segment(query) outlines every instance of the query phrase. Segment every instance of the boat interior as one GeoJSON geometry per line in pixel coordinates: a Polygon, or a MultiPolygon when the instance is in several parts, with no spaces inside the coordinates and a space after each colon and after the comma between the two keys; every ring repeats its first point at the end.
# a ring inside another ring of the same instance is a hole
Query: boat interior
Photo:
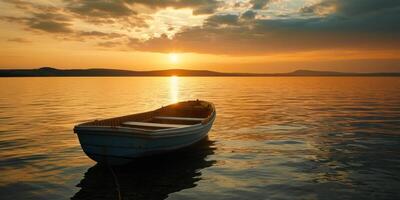
{"type": "Polygon", "coordinates": [[[190,126],[197,124],[207,123],[210,119],[215,108],[211,103],[204,101],[196,100],[194,101],[189,101],[181,102],[162,107],[153,111],[141,113],[119,117],[101,120],[97,120],[89,122],[79,125],[80,126],[104,126],[119,127],[117,126],[148,130],[168,129],[173,128],[182,128],[190,126]]]}

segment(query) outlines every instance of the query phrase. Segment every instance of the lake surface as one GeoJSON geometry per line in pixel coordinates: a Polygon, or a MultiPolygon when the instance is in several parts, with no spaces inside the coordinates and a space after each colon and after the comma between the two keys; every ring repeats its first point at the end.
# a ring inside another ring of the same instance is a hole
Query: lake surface
{"type": "Polygon", "coordinates": [[[118,190],[123,199],[341,199],[400,199],[400,78],[346,77],[266,77],[262,78],[198,77],[123,77],[117,78],[0,78],[0,200],[31,199],[118,199],[118,190]],[[97,165],[84,154],[72,129],[75,124],[91,119],[112,117],[150,110],[178,101],[191,99],[202,99],[214,102],[217,110],[217,117],[208,139],[186,150],[149,159],[141,159],[131,165],[112,169],[97,165]]]}

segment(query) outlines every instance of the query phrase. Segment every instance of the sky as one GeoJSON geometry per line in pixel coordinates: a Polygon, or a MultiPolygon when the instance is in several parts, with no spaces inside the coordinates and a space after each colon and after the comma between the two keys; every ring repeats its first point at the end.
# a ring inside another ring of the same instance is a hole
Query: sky
{"type": "Polygon", "coordinates": [[[78,68],[107,68],[137,70],[158,70],[175,68],[188,69],[203,69],[226,72],[287,72],[299,69],[353,72],[400,72],[400,0],[212,0],[34,0],[0,0],[0,69],[23,68],[34,68],[48,66],[65,69],[78,68]]]}

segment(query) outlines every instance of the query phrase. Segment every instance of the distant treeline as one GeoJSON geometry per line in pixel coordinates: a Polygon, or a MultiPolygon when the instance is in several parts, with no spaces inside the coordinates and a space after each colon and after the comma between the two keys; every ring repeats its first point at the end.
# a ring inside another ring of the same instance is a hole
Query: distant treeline
{"type": "Polygon", "coordinates": [[[322,71],[300,70],[288,73],[226,73],[203,70],[170,69],[168,70],[142,71],[119,70],[113,69],[93,68],[95,69],[59,69],[48,67],[44,67],[37,69],[10,69],[0,70],[0,77],[85,77],[108,76],[174,76],[172,75],[181,76],[255,76],[253,77],[262,76],[400,76],[400,73],[350,73],[342,72],[322,71]]]}

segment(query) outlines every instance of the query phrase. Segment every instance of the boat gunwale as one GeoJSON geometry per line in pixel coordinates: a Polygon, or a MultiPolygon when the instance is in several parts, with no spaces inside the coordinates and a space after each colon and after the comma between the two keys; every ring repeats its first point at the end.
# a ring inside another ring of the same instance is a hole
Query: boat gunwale
{"type": "Polygon", "coordinates": [[[147,129],[135,128],[124,126],[117,126],[113,127],[107,126],[83,126],[75,128],[74,131],[98,131],[117,132],[133,134],[142,134],[140,133],[147,134],[155,133],[151,135],[159,135],[156,133],[169,132],[171,131],[176,132],[176,130],[185,130],[199,127],[203,127],[206,125],[200,124],[195,124],[190,126],[181,128],[177,128],[157,129],[153,130],[147,129]],[[138,131],[140,132],[135,132],[138,131]]]}
{"type": "MultiPolygon", "coordinates": [[[[116,133],[115,128],[105,127],[85,127],[84,129],[78,130],[74,130],[77,135],[81,134],[90,135],[94,135],[117,136],[132,137],[151,138],[155,138],[174,137],[190,135],[194,134],[191,132],[198,130],[204,129],[215,120],[211,120],[208,124],[204,125],[200,125],[193,127],[194,126],[183,128],[178,128],[179,130],[174,129],[176,130],[169,131],[167,132],[163,130],[163,132],[158,132],[158,134],[151,134],[156,132],[148,132],[147,130],[142,132],[136,132],[138,131],[143,131],[136,129],[124,127],[117,131],[116,133]],[[132,132],[133,129],[135,132],[132,132]]],[[[167,130],[172,130],[170,129],[164,129],[167,130]]]]}
{"type": "Polygon", "coordinates": [[[124,126],[91,126],[81,124],[74,127],[74,132],[77,134],[105,135],[109,135],[110,136],[114,135],[125,136],[150,138],[163,137],[172,137],[184,135],[190,135],[192,131],[203,129],[207,127],[208,125],[212,124],[215,119],[216,115],[216,111],[214,106],[211,102],[213,109],[212,113],[202,123],[194,124],[190,126],[182,128],[155,129],[154,130],[135,128],[124,126]],[[111,132],[113,134],[106,134],[111,132]]]}
{"type": "MultiPolygon", "coordinates": [[[[92,122],[99,121],[108,120],[121,118],[131,116],[145,114],[152,114],[158,112],[159,110],[165,108],[163,107],[159,108],[151,111],[149,111],[122,116],[111,118],[99,120],[93,120],[78,124],[78,125],[74,126],[74,132],[76,133],[77,130],[87,129],[99,129],[97,128],[106,129],[112,129],[114,132],[116,129],[121,130],[132,130],[144,132],[148,134],[149,133],[155,133],[168,131],[172,130],[172,131],[181,129],[185,129],[193,127],[197,127],[199,125],[203,125],[208,124],[208,123],[211,119],[215,117],[215,113],[216,113],[215,107],[213,103],[207,101],[197,100],[198,101],[204,102],[211,106],[211,108],[212,112],[200,123],[194,124],[190,124],[190,126],[181,128],[181,127],[176,128],[156,129],[150,129],[136,128],[118,125],[117,126],[109,125],[85,125],[87,124],[94,123],[92,122]]],[[[177,104],[185,102],[192,102],[190,101],[184,101],[176,103],[177,104]]],[[[170,104],[173,105],[175,104],[170,104]]]]}

